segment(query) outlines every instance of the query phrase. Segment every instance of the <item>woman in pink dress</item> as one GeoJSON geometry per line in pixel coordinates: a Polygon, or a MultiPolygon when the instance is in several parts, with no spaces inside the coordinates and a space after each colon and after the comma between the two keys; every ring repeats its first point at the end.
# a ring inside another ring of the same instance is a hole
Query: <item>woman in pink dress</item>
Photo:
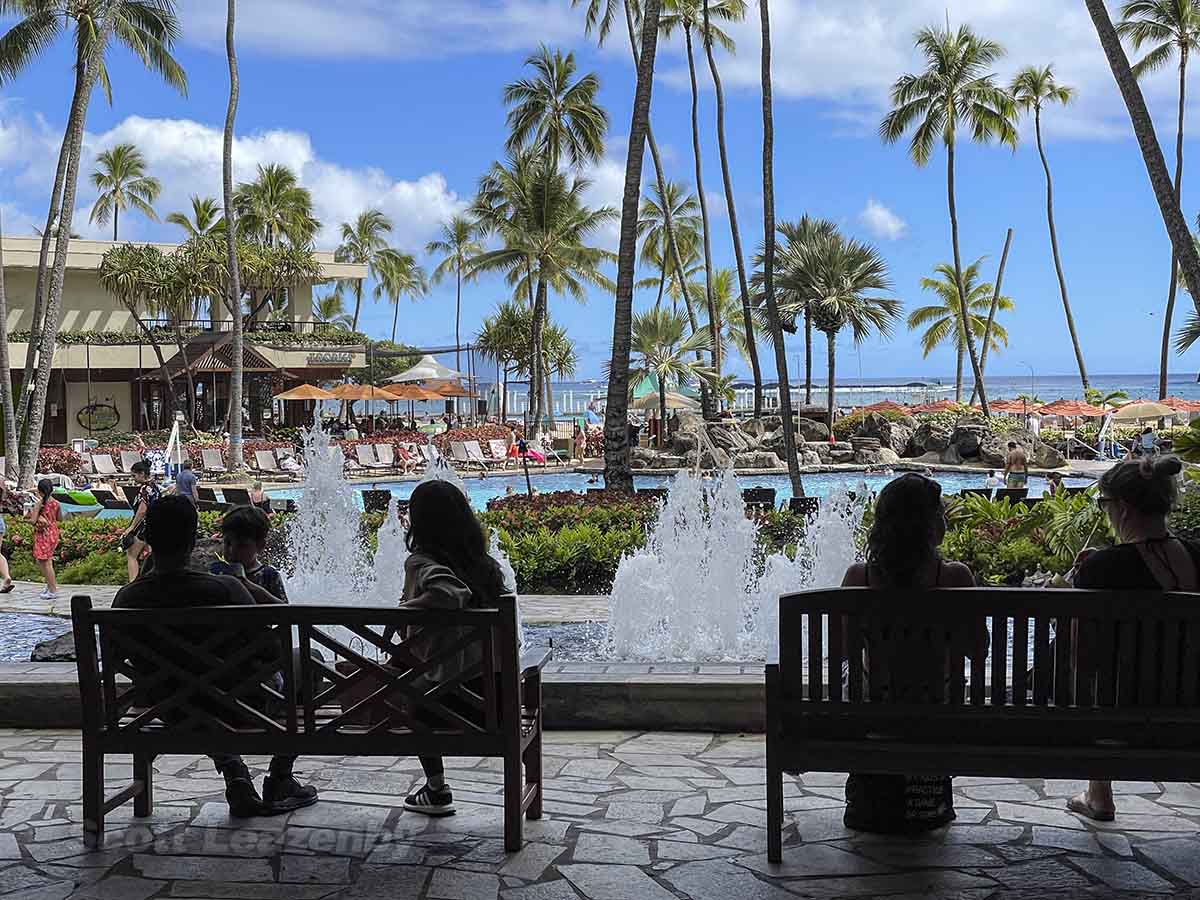
{"type": "Polygon", "coordinates": [[[58,595],[56,578],[53,565],[53,557],[60,539],[58,525],[61,518],[61,510],[58,502],[52,498],[53,484],[49,479],[42,479],[37,483],[38,500],[27,514],[27,519],[34,523],[34,538],[33,557],[45,579],[46,588],[40,595],[42,599],[56,599],[58,595]]]}

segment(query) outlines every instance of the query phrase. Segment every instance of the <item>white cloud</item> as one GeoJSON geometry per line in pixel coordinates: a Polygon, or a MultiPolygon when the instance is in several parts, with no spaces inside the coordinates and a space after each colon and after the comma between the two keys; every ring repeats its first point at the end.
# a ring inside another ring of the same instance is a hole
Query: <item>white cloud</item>
{"type": "MultiPolygon", "coordinates": [[[[1043,124],[1048,133],[1070,137],[1107,139],[1130,136],[1127,116],[1085,6],[1073,0],[863,0],[853,3],[818,0],[772,0],[771,9],[773,44],[773,86],[778,98],[800,98],[828,102],[830,115],[873,134],[886,105],[889,88],[899,75],[920,67],[912,39],[918,28],[945,24],[947,13],[954,28],[966,21],[979,33],[999,41],[1009,52],[996,68],[1003,83],[1021,66],[1053,63],[1060,80],[1080,89],[1075,105],[1048,111],[1043,124]]],[[[758,90],[760,82],[760,26],[756,4],[750,4],[746,20],[728,27],[738,46],[735,57],[722,53],[718,59],[728,89],[758,90]]],[[[1169,66],[1143,84],[1151,108],[1168,127],[1172,125],[1173,72],[1169,66]]],[[[673,83],[680,81],[681,44],[677,39],[664,46],[661,73],[673,83]]],[[[702,66],[701,85],[710,85],[702,66]]],[[[776,112],[786,116],[785,105],[776,112]]]]}
{"type": "Polygon", "coordinates": [[[878,202],[873,198],[869,198],[865,207],[859,214],[858,221],[876,238],[888,241],[896,241],[906,236],[908,229],[908,224],[900,217],[884,204],[878,202]]]}
{"type": "MultiPolygon", "coordinates": [[[[252,180],[259,164],[280,163],[292,168],[313,196],[316,216],[325,225],[316,240],[320,248],[336,246],[338,226],[369,207],[382,209],[394,221],[393,244],[418,251],[442,223],[465,205],[436,171],[399,179],[376,167],[349,168],[320,157],[307,132],[274,129],[237,137],[234,148],[234,181],[252,180]]],[[[95,194],[85,180],[96,154],[119,143],[133,142],[146,158],[148,171],[160,180],[164,191],[155,205],[161,217],[175,210],[190,211],[190,195],[221,197],[222,132],[217,128],[188,119],[154,119],[130,116],[105,133],[86,135],[75,229],[86,236],[102,236],[106,230],[91,227],[86,220],[95,194]]],[[[19,119],[0,129],[0,172],[43,189],[51,181],[57,148],[48,125],[40,120],[19,119]]],[[[180,231],[172,226],[151,223],[136,215],[129,216],[122,233],[132,238],[178,239],[180,231]]]]}
{"type": "MultiPolygon", "coordinates": [[[[583,34],[583,14],[560,0],[322,0],[255,0],[239,4],[236,27],[239,45],[279,55],[327,58],[430,58],[480,51],[508,51],[536,46],[539,41],[554,44],[583,34]]],[[[182,0],[180,6],[185,38],[209,46],[224,48],[226,4],[210,0],[182,0]]]]}

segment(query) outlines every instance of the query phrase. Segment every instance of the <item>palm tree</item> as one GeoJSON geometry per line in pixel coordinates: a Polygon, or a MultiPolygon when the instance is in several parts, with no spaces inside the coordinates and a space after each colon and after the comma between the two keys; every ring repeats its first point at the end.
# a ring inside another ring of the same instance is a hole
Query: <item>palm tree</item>
{"type": "MultiPolygon", "coordinates": [[[[393,223],[380,209],[371,209],[361,212],[353,222],[344,222],[341,226],[341,243],[334,253],[338,261],[367,266],[369,275],[376,283],[374,299],[378,300],[384,294],[383,283],[385,269],[396,262],[397,253],[388,246],[386,238],[393,230],[393,223]]],[[[351,330],[357,331],[363,294],[363,280],[355,279],[344,285],[354,291],[355,301],[351,330]]]]}
{"type": "Polygon", "coordinates": [[[776,300],[774,280],[775,260],[774,145],[772,84],[771,77],[771,41],[769,11],[769,0],[760,0],[762,109],[763,117],[763,187],[764,209],[763,296],[774,348],[779,387],[780,408],[783,424],[783,444],[793,496],[804,496],[796,448],[786,350],[781,319],[776,300]]]}
{"type": "Polygon", "coordinates": [[[245,470],[242,435],[242,405],[244,374],[243,354],[242,285],[238,254],[238,238],[241,224],[238,219],[237,198],[233,183],[233,164],[232,159],[235,122],[240,93],[240,86],[235,41],[236,0],[227,0],[226,48],[230,87],[223,133],[223,159],[222,166],[227,288],[225,299],[232,321],[230,391],[229,409],[227,414],[230,449],[230,463],[235,473],[245,470]]]}
{"type": "Polygon", "coordinates": [[[740,297],[735,280],[736,274],[732,269],[722,268],[714,272],[713,289],[717,320],[715,326],[709,321],[705,325],[721,344],[723,357],[727,345],[732,347],[744,360],[749,361],[752,353],[756,352],[755,342],[765,328],[765,315],[760,311],[756,311],[755,322],[759,327],[746,331],[740,297]]]}
{"type": "MultiPolygon", "coordinates": [[[[506,85],[503,96],[508,109],[507,120],[510,134],[505,147],[511,155],[527,149],[540,161],[539,167],[544,184],[543,205],[549,201],[551,179],[556,175],[561,161],[566,157],[575,169],[599,160],[603,153],[603,143],[608,125],[608,115],[596,102],[600,81],[592,72],[576,78],[576,65],[573,53],[563,54],[543,47],[527,58],[525,64],[534,69],[534,77],[521,79],[506,85]]],[[[539,289],[536,294],[533,323],[534,371],[531,376],[532,409],[534,421],[540,425],[545,378],[542,371],[541,332],[548,313],[544,304],[545,292],[539,289]]]]}
{"type": "MultiPolygon", "coordinates": [[[[685,317],[679,313],[662,307],[654,307],[632,318],[632,345],[633,363],[636,367],[629,377],[631,390],[652,376],[658,384],[660,421],[665,423],[667,410],[666,395],[671,388],[700,381],[712,383],[716,379],[712,370],[693,358],[694,352],[710,350],[711,334],[707,327],[697,331],[689,331],[685,317]]],[[[659,430],[659,448],[663,448],[664,428],[659,430]]]]}
{"type": "MultiPolygon", "coordinates": [[[[1005,90],[995,84],[995,75],[988,70],[1006,52],[998,43],[979,37],[965,24],[955,31],[927,27],[916,34],[915,43],[927,60],[924,72],[902,75],[893,86],[891,96],[893,108],[880,125],[880,135],[886,143],[894,143],[915,126],[909,150],[910,159],[921,168],[929,162],[939,136],[947,150],[947,195],[956,279],[960,300],[965,299],[955,196],[955,157],[958,128],[969,127],[973,140],[983,143],[996,139],[1015,148],[1017,141],[1014,103],[1005,90]]],[[[984,416],[990,415],[980,362],[972,333],[968,330],[965,338],[984,416]]],[[[968,312],[964,306],[961,319],[968,320],[968,312]]]]}
{"type": "MultiPolygon", "coordinates": [[[[725,123],[725,106],[723,86],[713,50],[711,19],[714,11],[708,0],[702,0],[704,34],[709,35],[704,44],[715,91],[716,105],[717,135],[726,205],[740,289],[743,325],[748,338],[749,361],[754,383],[754,417],[761,416],[763,392],[761,367],[754,335],[754,318],[743,251],[741,241],[726,142],[725,123]]],[[[730,7],[733,15],[739,21],[745,18],[746,8],[744,0],[725,0],[724,5],[730,7]]],[[[731,46],[729,52],[735,52],[731,46]]]]}
{"type": "Polygon", "coordinates": [[[1086,403],[1102,408],[1106,408],[1110,406],[1114,406],[1123,401],[1129,400],[1129,396],[1126,391],[1118,389],[1106,393],[1096,388],[1087,388],[1084,393],[1084,398],[1086,403]]]}
{"type": "Polygon", "coordinates": [[[318,321],[329,324],[342,331],[352,331],[352,321],[350,315],[345,311],[344,300],[344,294],[339,284],[335,289],[313,301],[313,315],[318,321]]]}
{"type": "MultiPolygon", "coordinates": [[[[711,238],[706,196],[704,190],[698,112],[699,96],[693,42],[693,32],[698,30],[702,40],[706,46],[715,40],[732,52],[735,43],[720,27],[712,24],[713,17],[727,22],[744,19],[745,7],[743,0],[718,0],[717,5],[710,10],[706,0],[663,0],[663,12],[659,25],[663,35],[669,37],[677,30],[683,31],[691,88],[691,124],[696,186],[701,215],[702,229],[701,233],[705,267],[705,291],[709,321],[715,320],[715,307],[712,289],[712,265],[711,238]]],[[[720,343],[712,346],[713,369],[719,377],[721,370],[720,343]]]]}
{"type": "Polygon", "coordinates": [[[190,219],[186,212],[178,211],[170,213],[165,219],[166,223],[181,227],[189,239],[224,227],[220,202],[215,198],[192,195],[191,200],[192,213],[190,219]]]}
{"type": "Polygon", "coordinates": [[[654,195],[643,199],[637,229],[638,237],[642,240],[641,263],[659,269],[660,273],[656,304],[661,304],[665,288],[673,269],[670,253],[667,221],[669,216],[674,230],[673,235],[680,248],[681,255],[685,255],[700,242],[701,219],[699,215],[700,207],[695,196],[687,191],[687,187],[679,182],[667,181],[660,190],[655,186],[654,195]]]}
{"type": "Polygon", "coordinates": [[[145,159],[136,146],[130,143],[123,143],[101,153],[97,158],[98,169],[91,175],[92,185],[101,191],[93,206],[89,221],[105,226],[111,217],[113,228],[113,240],[118,241],[119,213],[131,206],[153,221],[158,221],[158,217],[152,205],[161,192],[161,184],[157,178],[146,175],[145,159]]]}
{"type": "Polygon", "coordinates": [[[1178,192],[1173,189],[1164,158],[1144,99],[1117,32],[1112,23],[1103,0],[1084,0],[1118,87],[1124,99],[1158,205],[1176,257],[1199,317],[1200,313],[1200,254],[1195,246],[1180,207],[1178,192]]]}
{"type": "MultiPolygon", "coordinates": [[[[994,325],[1000,299],[1004,275],[1013,237],[1013,230],[1010,226],[1006,232],[1006,237],[993,290],[992,300],[984,332],[983,344],[980,356],[980,369],[986,373],[986,367],[991,331],[994,325]]],[[[974,384],[969,405],[974,406],[979,386],[974,384]]]]}
{"type": "MultiPolygon", "coordinates": [[[[1025,67],[1016,74],[1010,88],[1017,109],[1033,113],[1037,146],[1046,180],[1047,217],[1052,253],[1068,328],[1083,388],[1087,390],[1089,382],[1070,304],[1059,251],[1054,217],[1053,184],[1042,138],[1041,119],[1043,107],[1050,103],[1069,105],[1075,94],[1074,88],[1057,83],[1052,66],[1041,67],[1025,67]]],[[[1171,306],[1175,294],[1171,289],[1171,306]]],[[[1164,341],[1164,355],[1167,346],[1164,341]]]]}
{"type": "MultiPolygon", "coordinates": [[[[775,268],[777,301],[781,317],[781,327],[790,333],[795,333],[797,329],[796,320],[802,313],[804,318],[805,371],[805,405],[812,404],[812,362],[813,329],[810,302],[812,298],[806,295],[807,284],[804,279],[802,260],[804,249],[818,239],[835,233],[838,227],[831,221],[805,215],[798,222],[780,222],[776,231],[784,240],[784,247],[777,255],[775,268]]],[[[754,259],[759,271],[752,280],[760,287],[762,282],[763,254],[754,259]]]]}
{"type": "Polygon", "coordinates": [[[465,274],[469,281],[473,274],[466,271],[472,259],[483,252],[483,246],[477,239],[479,228],[478,222],[459,214],[442,226],[441,237],[427,244],[425,250],[429,255],[441,254],[442,258],[435,267],[432,278],[434,283],[439,283],[449,274],[454,273],[456,284],[455,336],[456,354],[456,369],[461,371],[460,345],[462,284],[465,274]]]}
{"type": "Polygon", "coordinates": [[[529,345],[532,308],[509,299],[498,306],[494,314],[485,319],[475,342],[477,348],[486,358],[496,361],[499,367],[503,389],[500,398],[500,414],[502,423],[507,419],[507,397],[509,377],[513,374],[522,374],[521,365],[529,363],[529,345]]]}
{"type": "Polygon", "coordinates": [[[827,336],[828,357],[827,424],[832,433],[836,379],[836,340],[839,332],[849,327],[855,344],[861,343],[873,331],[885,337],[889,334],[892,324],[901,314],[900,300],[878,294],[891,290],[887,264],[873,247],[865,243],[843,237],[839,232],[814,242],[804,255],[803,265],[810,287],[814,325],[827,336]]]}
{"type": "Polygon", "coordinates": [[[407,296],[416,299],[428,292],[429,286],[427,275],[412,254],[404,253],[391,248],[386,248],[376,255],[373,265],[377,267],[379,283],[376,289],[376,295],[385,294],[394,306],[394,310],[391,341],[395,343],[398,318],[399,301],[401,296],[407,296]]]}
{"type": "Polygon", "coordinates": [[[186,76],[169,52],[178,33],[174,0],[110,0],[106,3],[79,3],[74,0],[7,0],[3,12],[19,17],[16,23],[0,40],[0,72],[11,77],[73,23],[74,27],[74,87],[42,241],[34,292],[30,350],[27,354],[19,413],[23,435],[19,481],[24,485],[30,484],[40,440],[61,312],[63,284],[78,182],[80,158],[89,102],[98,81],[111,100],[111,88],[104,57],[113,38],[127,47],[150,69],[185,94],[186,76]],[[55,243],[54,264],[50,265],[50,241],[55,243]],[[56,224],[60,225],[54,236],[50,233],[56,224]]]}
{"type": "MultiPolygon", "coordinates": [[[[938,300],[936,304],[917,308],[910,313],[906,323],[910,330],[925,329],[921,337],[923,357],[927,357],[944,342],[953,341],[956,353],[955,402],[962,403],[964,359],[966,352],[965,332],[953,265],[942,263],[935,267],[935,277],[924,277],[920,283],[922,289],[935,295],[938,300]]],[[[980,281],[980,267],[984,258],[979,258],[962,272],[967,292],[967,306],[971,313],[970,328],[980,344],[997,350],[1008,343],[1007,331],[1001,324],[992,321],[989,328],[988,314],[992,307],[993,284],[980,281]]],[[[998,297],[996,305],[997,310],[1012,311],[1013,303],[1009,297],[998,297]]]]}
{"type": "Polygon", "coordinates": [[[242,236],[259,241],[270,247],[279,246],[283,241],[297,247],[310,243],[320,226],[313,214],[313,203],[311,193],[299,183],[297,175],[287,166],[280,164],[258,165],[256,180],[252,182],[238,184],[234,199],[242,236]]]}
{"type": "MultiPolygon", "coordinates": [[[[1154,45],[1132,69],[1134,76],[1139,79],[1164,67],[1178,54],[1178,106],[1174,190],[1181,204],[1184,139],[1187,65],[1192,52],[1200,49],[1200,0],[1130,0],[1121,6],[1121,20],[1116,29],[1120,36],[1129,39],[1134,49],[1140,52],[1145,45],[1154,45]]],[[[1178,258],[1172,253],[1171,274],[1161,345],[1159,383],[1159,399],[1167,397],[1167,374],[1172,321],[1178,281],[1178,258]]]]}

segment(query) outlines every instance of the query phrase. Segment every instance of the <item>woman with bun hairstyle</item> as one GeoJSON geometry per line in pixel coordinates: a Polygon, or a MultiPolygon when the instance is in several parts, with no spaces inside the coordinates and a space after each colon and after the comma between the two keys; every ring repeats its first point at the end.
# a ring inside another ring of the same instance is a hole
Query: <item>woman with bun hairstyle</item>
{"type": "MultiPolygon", "coordinates": [[[[1115,546],[1102,549],[1084,549],[1076,556],[1074,586],[1083,589],[1159,590],[1173,592],[1195,592],[1200,590],[1200,544],[1174,536],[1168,527],[1168,516],[1178,500],[1181,462],[1174,456],[1146,457],[1119,462],[1100,477],[1098,503],[1108,517],[1118,541],[1115,546]]],[[[1112,821],[1116,815],[1110,781],[1091,781],[1086,791],[1068,801],[1068,810],[1097,821],[1112,821]]]]}

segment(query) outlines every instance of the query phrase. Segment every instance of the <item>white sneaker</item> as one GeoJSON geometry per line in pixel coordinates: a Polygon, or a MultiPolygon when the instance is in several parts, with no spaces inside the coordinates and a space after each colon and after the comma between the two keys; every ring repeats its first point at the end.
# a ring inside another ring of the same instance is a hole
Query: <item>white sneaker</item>
{"type": "Polygon", "coordinates": [[[52,592],[45,590],[39,595],[40,599],[47,600],[59,599],[59,594],[56,592],[52,592]]]}

